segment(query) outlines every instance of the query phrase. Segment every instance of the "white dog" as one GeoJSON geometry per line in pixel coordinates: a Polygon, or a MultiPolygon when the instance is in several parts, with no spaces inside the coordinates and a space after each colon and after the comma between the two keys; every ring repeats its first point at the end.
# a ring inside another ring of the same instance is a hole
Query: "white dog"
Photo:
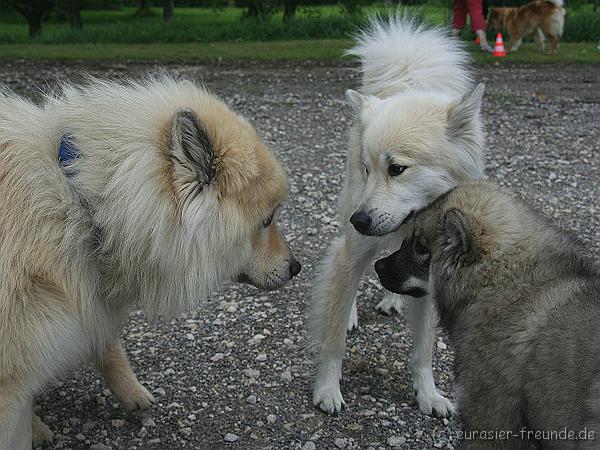
{"type": "Polygon", "coordinates": [[[94,360],[115,397],[128,409],[149,407],[153,399],[133,373],[119,339],[122,326],[133,307],[168,316],[202,302],[224,280],[246,281],[262,289],[275,289],[299,273],[300,267],[279,232],[273,214],[288,192],[284,171],[249,123],[200,86],[166,77],[138,83],[117,83],[94,80],[82,88],[68,87],[39,107],[9,92],[0,92],[0,310],[0,450],[22,450],[52,439],[51,432],[32,411],[33,396],[47,384],[87,359],[94,360]]]}
{"type": "MultiPolygon", "coordinates": [[[[409,216],[458,183],[483,176],[482,150],[484,141],[480,117],[480,106],[484,86],[473,89],[470,73],[465,66],[468,58],[458,42],[450,38],[443,30],[417,25],[408,17],[395,17],[388,21],[374,19],[367,30],[358,36],[358,45],[348,53],[360,57],[363,75],[361,93],[349,90],[346,95],[354,120],[350,133],[346,177],[339,204],[339,221],[342,233],[330,246],[315,287],[310,324],[312,337],[319,353],[313,403],[328,413],[338,412],[344,404],[340,389],[341,365],[344,354],[346,330],[357,326],[355,296],[362,274],[380,252],[397,250],[406,234],[406,227],[402,226],[409,216]]],[[[414,342],[411,366],[417,401],[422,412],[445,417],[453,412],[453,404],[437,392],[431,368],[436,319],[433,302],[387,294],[378,308],[390,311],[402,301],[408,302],[414,342]]]]}

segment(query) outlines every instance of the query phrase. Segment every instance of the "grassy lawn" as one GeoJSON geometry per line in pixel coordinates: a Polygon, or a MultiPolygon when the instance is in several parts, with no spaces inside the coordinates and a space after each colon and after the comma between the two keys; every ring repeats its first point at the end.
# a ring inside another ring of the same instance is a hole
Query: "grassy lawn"
{"type": "MultiPolygon", "coordinates": [[[[369,14],[386,11],[381,7],[366,8],[363,15],[351,16],[342,14],[340,8],[335,6],[322,6],[299,10],[296,20],[283,24],[280,12],[264,21],[243,19],[244,8],[227,8],[218,11],[207,8],[177,8],[172,23],[163,23],[160,8],[152,9],[149,16],[136,18],[134,8],[127,8],[117,11],[83,11],[84,31],[73,30],[63,21],[54,16],[44,25],[42,36],[33,40],[28,39],[25,20],[12,10],[0,10],[0,59],[20,59],[78,60],[103,59],[121,60],[134,59],[183,60],[232,59],[277,60],[335,60],[341,58],[344,50],[351,45],[349,37],[366,19],[369,14]]],[[[526,44],[518,52],[507,57],[501,62],[538,63],[562,62],[600,63],[600,54],[596,42],[578,43],[564,42],[561,46],[558,56],[546,56],[535,51],[532,44],[526,44]]],[[[581,32],[583,41],[590,36],[600,36],[600,10],[596,11],[590,7],[572,13],[568,11],[567,18],[571,17],[571,25],[581,32]]],[[[435,24],[445,24],[448,19],[448,12],[443,6],[406,7],[435,24]]],[[[473,48],[474,61],[486,63],[498,60],[473,48]]]]}
{"type": "MultiPolygon", "coordinates": [[[[62,45],[37,44],[21,45],[0,45],[0,59],[90,60],[99,59],[122,60],[150,60],[154,59],[167,61],[184,60],[207,60],[230,59],[265,60],[337,60],[341,58],[345,49],[352,45],[352,41],[345,39],[326,39],[262,42],[221,42],[209,44],[199,43],[164,44],[84,44],[62,45]]],[[[535,49],[533,44],[524,44],[518,52],[509,54],[506,58],[494,58],[490,55],[483,53],[473,46],[472,54],[476,62],[481,63],[588,63],[600,64],[600,51],[595,43],[562,43],[558,55],[549,56],[541,54],[535,49]]]]}
{"type": "MultiPolygon", "coordinates": [[[[343,14],[338,6],[322,7],[300,9],[295,20],[284,24],[280,13],[263,20],[243,19],[244,8],[226,8],[218,11],[208,8],[176,8],[172,21],[166,25],[162,19],[161,10],[154,7],[148,17],[136,17],[134,8],[126,8],[116,11],[82,11],[84,30],[72,30],[68,24],[53,17],[44,24],[42,35],[32,41],[27,34],[27,27],[24,19],[11,9],[0,12],[0,44],[24,44],[29,43],[54,44],[113,43],[136,44],[185,42],[256,41],[327,38],[345,38],[364,22],[369,14],[387,11],[381,7],[366,8],[363,15],[351,16],[343,14]]],[[[430,21],[436,24],[443,23],[447,14],[446,9],[439,7],[430,6],[421,8],[410,7],[410,11],[419,11],[430,21]]]]}

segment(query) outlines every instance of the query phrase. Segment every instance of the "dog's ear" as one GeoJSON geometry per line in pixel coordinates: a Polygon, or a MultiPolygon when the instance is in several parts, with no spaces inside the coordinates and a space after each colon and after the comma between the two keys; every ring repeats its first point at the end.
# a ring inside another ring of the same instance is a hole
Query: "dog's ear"
{"type": "Polygon", "coordinates": [[[443,221],[443,227],[442,236],[443,238],[441,252],[445,261],[444,268],[444,272],[451,274],[459,265],[467,266],[476,262],[483,256],[483,248],[481,240],[481,231],[478,223],[466,214],[455,208],[448,210],[443,221]]]}
{"type": "Polygon", "coordinates": [[[188,109],[181,109],[175,113],[172,120],[170,145],[171,157],[177,170],[186,170],[192,173],[197,179],[201,186],[209,184],[215,176],[215,157],[213,148],[206,129],[204,125],[196,113],[188,109]]]}
{"type": "Polygon", "coordinates": [[[479,141],[482,139],[481,132],[481,118],[480,116],[481,104],[484,91],[484,84],[480,83],[473,91],[464,95],[456,104],[452,105],[448,111],[448,132],[452,140],[470,143],[474,143],[480,146],[484,143],[479,141]]]}
{"type": "Polygon", "coordinates": [[[376,97],[364,95],[352,89],[348,89],[345,94],[346,98],[346,111],[349,116],[353,119],[359,119],[361,115],[364,105],[371,103],[376,97]]]}

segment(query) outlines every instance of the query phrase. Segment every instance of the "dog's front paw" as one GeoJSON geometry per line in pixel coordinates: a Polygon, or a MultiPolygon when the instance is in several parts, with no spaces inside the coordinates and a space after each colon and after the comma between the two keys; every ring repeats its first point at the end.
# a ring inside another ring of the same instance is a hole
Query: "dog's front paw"
{"type": "Polygon", "coordinates": [[[352,306],[348,323],[347,327],[347,331],[350,332],[358,328],[358,320],[356,302],[354,302],[352,306]]]}
{"type": "Polygon", "coordinates": [[[43,423],[39,416],[38,417],[35,413],[32,418],[32,443],[33,447],[37,447],[41,446],[45,443],[50,444],[53,442],[54,435],[50,429],[47,425],[43,423]]]}
{"type": "Polygon", "coordinates": [[[329,414],[337,414],[346,406],[342,396],[338,382],[337,386],[328,385],[316,386],[313,393],[313,404],[320,409],[329,414]]]}
{"type": "Polygon", "coordinates": [[[125,409],[129,411],[136,410],[145,410],[151,407],[155,403],[155,399],[151,393],[139,382],[138,382],[121,385],[117,388],[112,390],[112,393],[125,409]]]}
{"type": "Polygon", "coordinates": [[[381,314],[387,315],[391,315],[401,313],[403,305],[402,297],[396,295],[390,294],[386,294],[382,300],[375,307],[377,311],[381,314]]]}
{"type": "Polygon", "coordinates": [[[448,417],[455,413],[455,409],[452,402],[434,390],[433,392],[426,393],[425,391],[417,392],[416,399],[422,413],[428,415],[435,417],[443,418],[448,417]]]}

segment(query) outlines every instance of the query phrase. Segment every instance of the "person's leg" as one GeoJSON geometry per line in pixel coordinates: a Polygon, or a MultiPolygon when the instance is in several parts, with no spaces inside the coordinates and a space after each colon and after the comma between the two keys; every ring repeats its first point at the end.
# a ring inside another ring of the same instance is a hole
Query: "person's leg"
{"type": "Polygon", "coordinates": [[[467,9],[466,5],[465,0],[455,0],[454,7],[453,17],[452,30],[454,36],[458,36],[461,30],[463,30],[466,24],[467,9]]]}
{"type": "Polygon", "coordinates": [[[487,37],[485,31],[485,23],[483,13],[483,6],[481,0],[465,0],[467,9],[471,20],[471,30],[476,33],[479,38],[481,47],[484,49],[489,48],[487,37]]]}

